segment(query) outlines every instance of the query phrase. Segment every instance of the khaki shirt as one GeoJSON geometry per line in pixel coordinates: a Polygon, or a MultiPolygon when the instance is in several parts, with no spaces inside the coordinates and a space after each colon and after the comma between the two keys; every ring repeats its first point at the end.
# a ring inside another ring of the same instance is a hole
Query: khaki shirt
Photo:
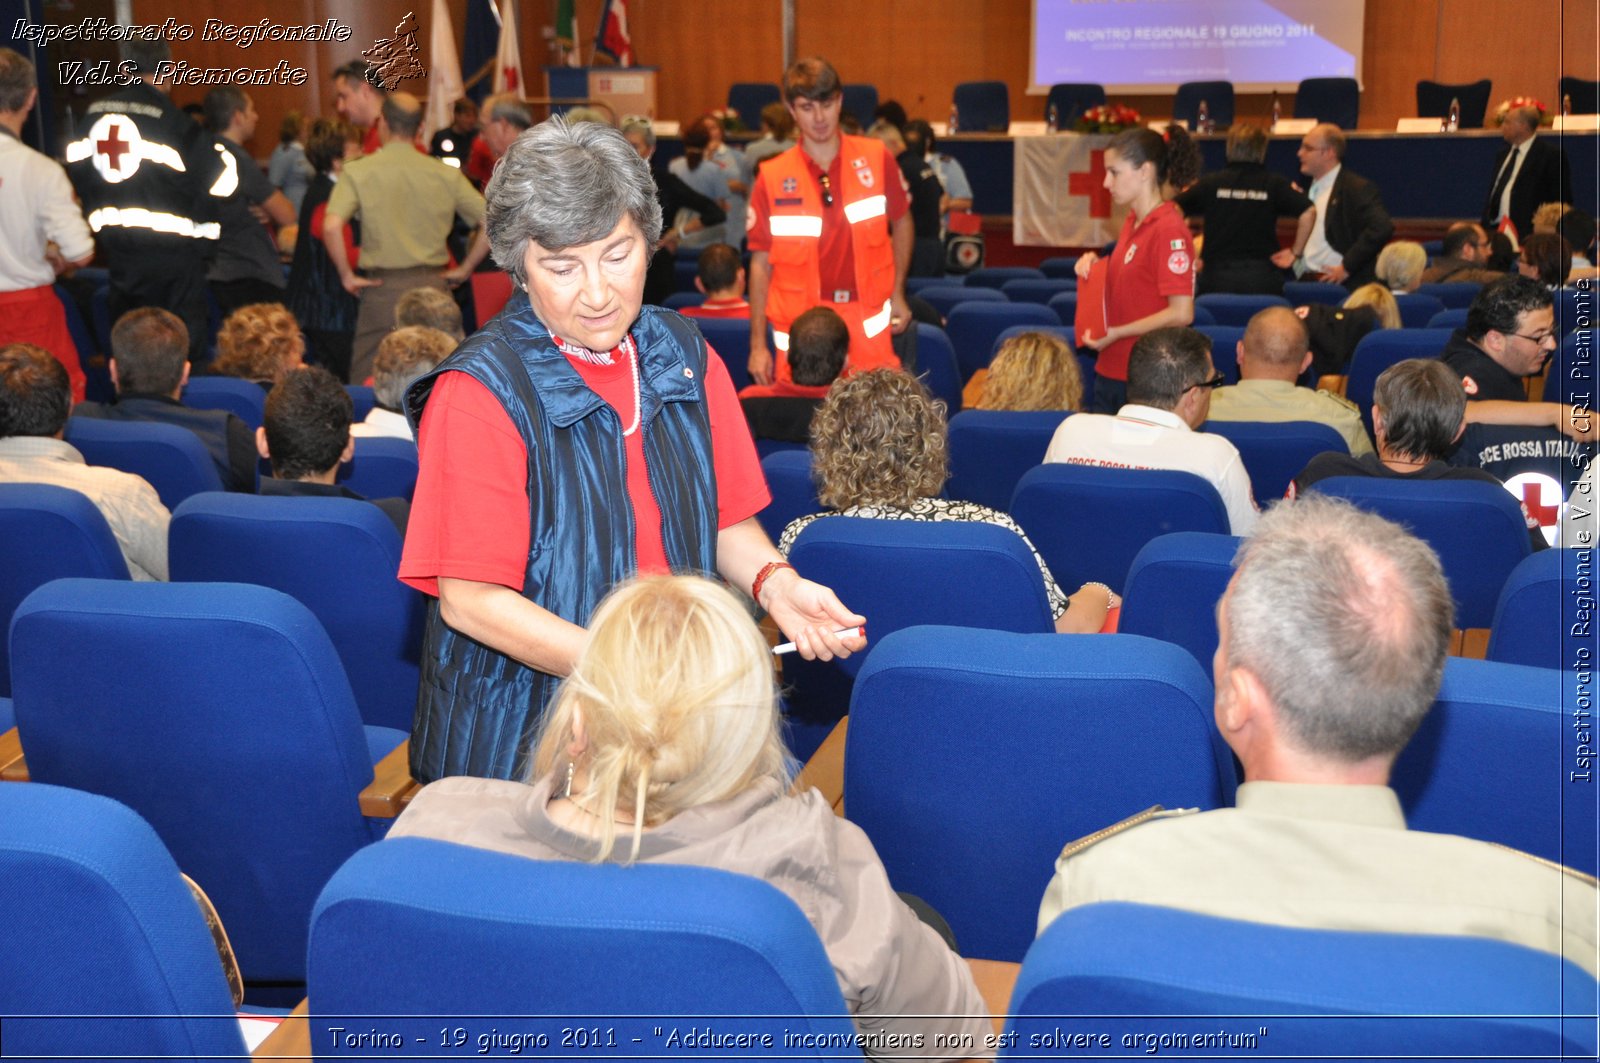
{"type": "Polygon", "coordinates": [[[1219,388],[1213,393],[1208,420],[1279,423],[1295,421],[1309,421],[1331,426],[1344,438],[1352,455],[1358,457],[1374,452],[1356,405],[1327,391],[1300,387],[1290,382],[1274,380],[1246,379],[1236,385],[1219,388]]]}
{"type": "Polygon", "coordinates": [[[1059,859],[1040,911],[1040,931],[1065,909],[1101,901],[1141,903],[1254,922],[1322,929],[1485,937],[1562,955],[1593,975],[1597,968],[1595,880],[1512,850],[1463,837],[1407,830],[1397,795],[1387,787],[1259,782],[1240,786],[1235,808],[1151,820],[1109,835],[1059,859]]]}
{"type": "Polygon", "coordinates": [[[458,170],[416,150],[409,142],[391,141],[373,154],[347,163],[328,200],[327,213],[347,221],[357,217],[362,220],[360,266],[364,269],[397,269],[445,266],[448,260],[446,240],[456,216],[469,226],[481,225],[484,215],[484,199],[458,170]]]}

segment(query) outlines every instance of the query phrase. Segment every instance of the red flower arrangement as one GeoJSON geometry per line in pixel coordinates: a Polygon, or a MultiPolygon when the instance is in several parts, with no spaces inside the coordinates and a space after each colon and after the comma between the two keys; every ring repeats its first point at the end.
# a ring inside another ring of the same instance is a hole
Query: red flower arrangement
{"type": "Polygon", "coordinates": [[[1501,102],[1495,110],[1495,125],[1502,125],[1507,115],[1511,110],[1526,107],[1537,109],[1540,124],[1544,124],[1550,117],[1546,107],[1539,99],[1529,96],[1519,96],[1501,102]]]}
{"type": "Polygon", "coordinates": [[[1087,109],[1077,120],[1074,125],[1074,131],[1081,133],[1109,134],[1143,126],[1144,120],[1139,112],[1123,104],[1118,103],[1097,106],[1087,109]]]}

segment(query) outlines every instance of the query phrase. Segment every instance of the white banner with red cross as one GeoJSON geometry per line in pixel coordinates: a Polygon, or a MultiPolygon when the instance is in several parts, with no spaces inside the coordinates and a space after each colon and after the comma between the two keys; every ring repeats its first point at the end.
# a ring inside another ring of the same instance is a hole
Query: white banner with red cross
{"type": "Polygon", "coordinates": [[[1066,133],[1014,139],[1013,240],[1018,246],[1097,247],[1117,238],[1125,212],[1116,210],[1105,186],[1105,151],[1111,136],[1066,133]]]}

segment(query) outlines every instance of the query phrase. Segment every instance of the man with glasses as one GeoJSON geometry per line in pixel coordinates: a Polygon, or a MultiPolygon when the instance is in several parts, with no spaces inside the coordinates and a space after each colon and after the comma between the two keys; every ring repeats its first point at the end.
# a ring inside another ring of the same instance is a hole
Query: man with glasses
{"type": "Polygon", "coordinates": [[[1066,418],[1054,435],[1044,461],[1137,469],[1165,469],[1194,473],[1211,483],[1222,497],[1233,535],[1248,535],[1259,516],[1245,468],[1234,444],[1220,436],[1196,432],[1208,416],[1213,391],[1227,382],[1214,368],[1208,338],[1190,328],[1161,328],[1142,335],[1132,349],[1128,366],[1127,403],[1115,415],[1075,414],[1066,418]]]}
{"type": "Polygon", "coordinates": [[[1469,401],[1500,400],[1519,403],[1528,400],[1523,379],[1538,372],[1559,344],[1554,329],[1553,299],[1549,291],[1536,281],[1519,276],[1506,277],[1484,287],[1470,307],[1466,326],[1453,335],[1439,357],[1460,376],[1469,401]]]}
{"type": "Polygon", "coordinates": [[[1376,258],[1395,231],[1376,185],[1342,167],[1346,143],[1344,133],[1334,124],[1321,123],[1306,134],[1297,153],[1302,171],[1313,179],[1306,193],[1318,210],[1301,260],[1295,264],[1296,276],[1314,275],[1317,279],[1342,284],[1351,290],[1373,281],[1376,258]]]}
{"type": "Polygon", "coordinates": [[[1491,241],[1482,226],[1473,222],[1457,222],[1448,229],[1442,241],[1441,253],[1422,274],[1421,283],[1491,283],[1505,275],[1486,267],[1491,251],[1491,241]]]}

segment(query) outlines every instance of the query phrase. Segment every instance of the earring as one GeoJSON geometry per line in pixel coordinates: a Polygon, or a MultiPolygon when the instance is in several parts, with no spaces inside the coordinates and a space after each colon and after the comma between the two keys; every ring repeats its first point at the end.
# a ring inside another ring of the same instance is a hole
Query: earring
{"type": "Polygon", "coordinates": [[[569,761],[566,773],[564,798],[570,799],[573,785],[575,766],[574,762],[569,761]]]}

